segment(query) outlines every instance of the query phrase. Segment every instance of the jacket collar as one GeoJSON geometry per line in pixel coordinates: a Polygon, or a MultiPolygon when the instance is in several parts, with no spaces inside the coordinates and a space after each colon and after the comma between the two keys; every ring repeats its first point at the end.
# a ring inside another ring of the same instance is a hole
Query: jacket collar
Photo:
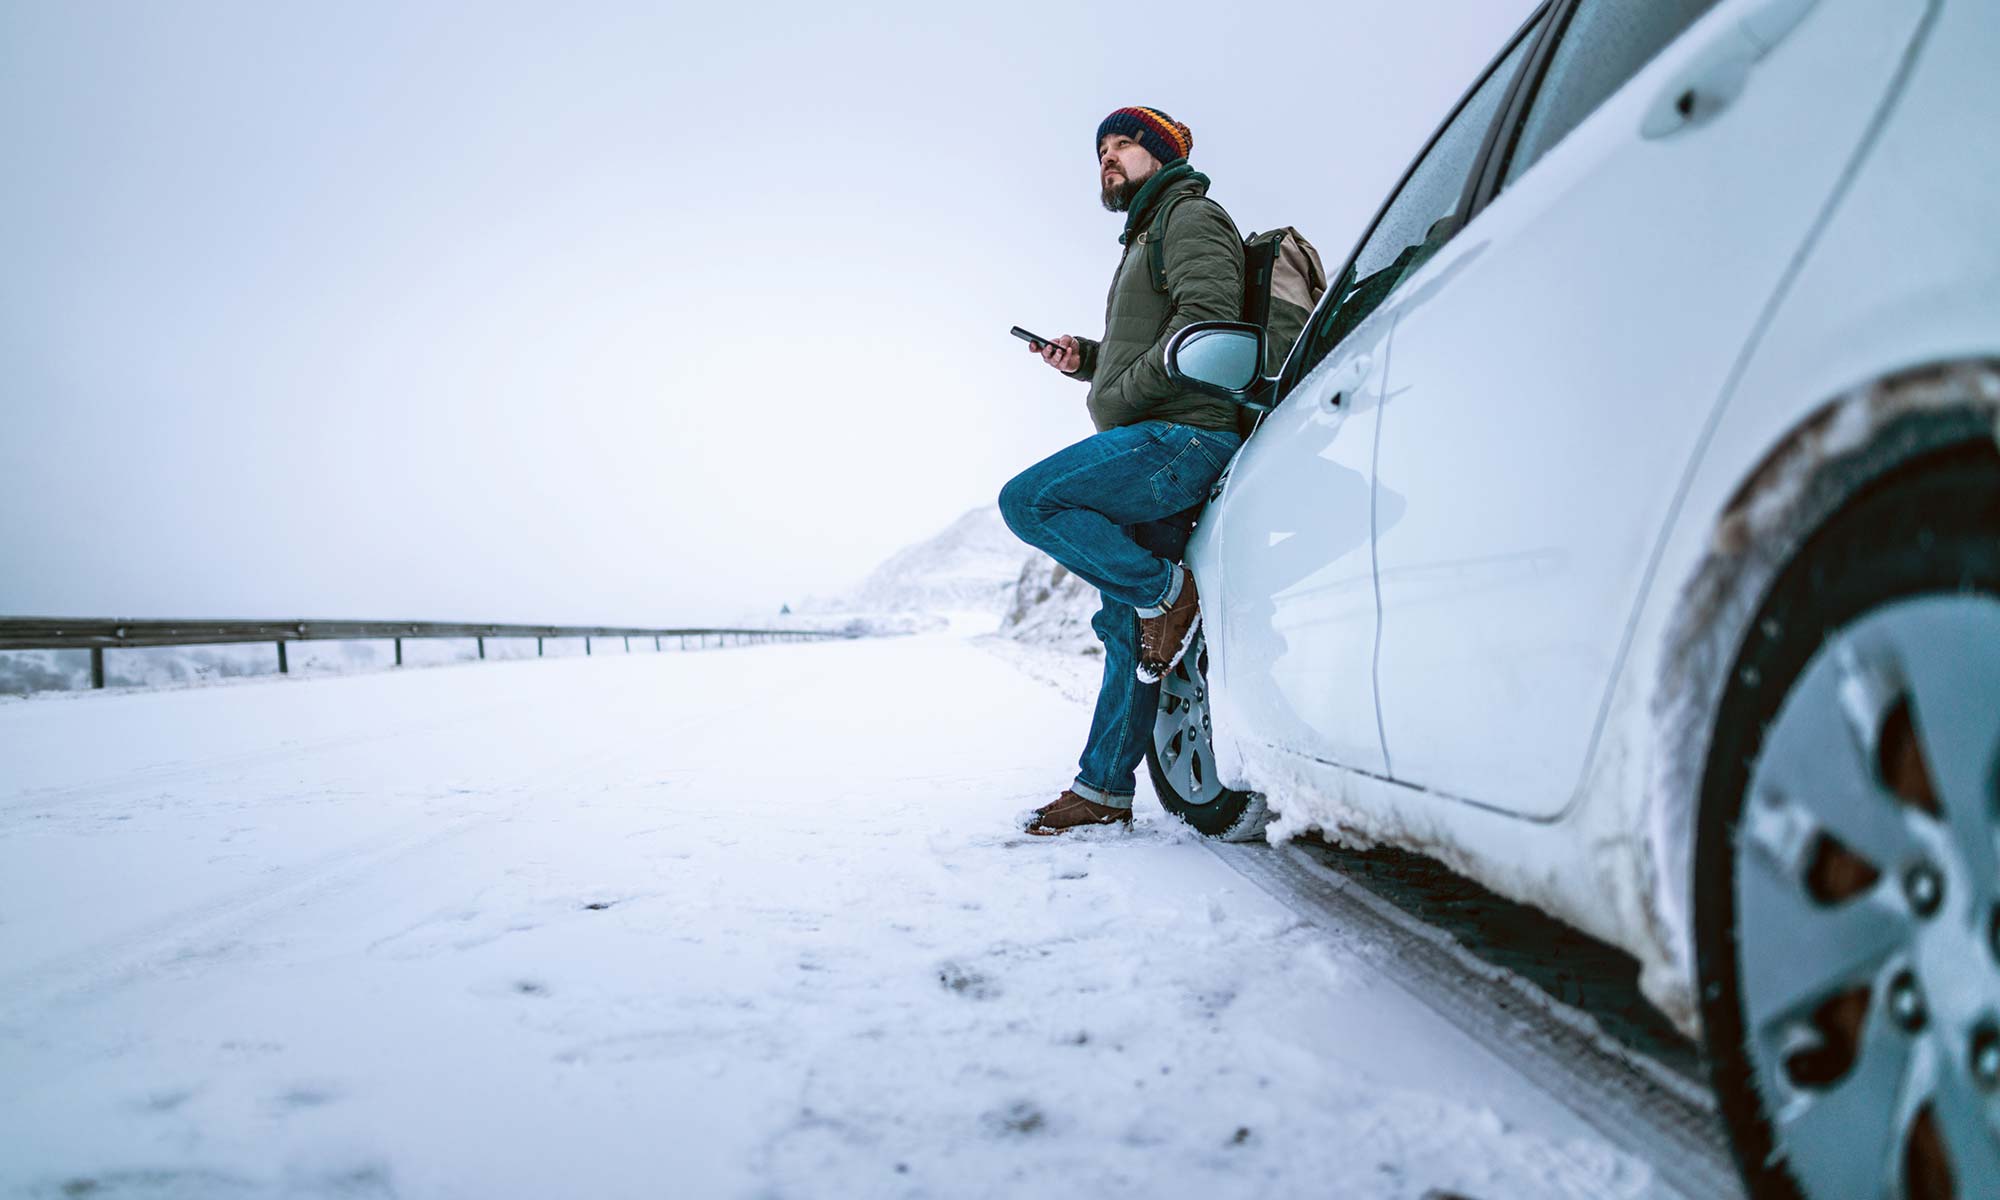
{"type": "Polygon", "coordinates": [[[1161,199],[1170,192],[1178,189],[1184,183],[1205,193],[1210,181],[1207,176],[1195,171],[1183,157],[1165,165],[1142,185],[1129,208],[1124,229],[1119,238],[1121,244],[1128,244],[1131,238],[1148,224],[1161,199]]]}

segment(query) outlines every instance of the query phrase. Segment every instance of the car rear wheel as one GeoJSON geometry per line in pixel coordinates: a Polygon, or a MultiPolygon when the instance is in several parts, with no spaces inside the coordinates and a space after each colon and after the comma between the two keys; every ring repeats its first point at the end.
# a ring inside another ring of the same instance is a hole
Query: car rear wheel
{"type": "Polygon", "coordinates": [[[1247,840],[1260,834],[1268,814],[1262,794],[1225,788],[1216,776],[1211,715],[1206,678],[1208,659],[1204,633],[1199,633],[1179,664],[1162,679],[1157,713],[1147,761],[1154,788],[1165,810],[1205,835],[1231,841],[1247,840]]]}
{"type": "Polygon", "coordinates": [[[1756,1197],[1896,1196],[1919,1200],[1972,1200],[2000,1181],[2000,458],[1988,447],[1940,456],[1857,499],[1813,538],[1779,577],[1752,626],[1718,714],[1696,836],[1696,961],[1713,1076],[1745,1180],[1756,1197]]]}

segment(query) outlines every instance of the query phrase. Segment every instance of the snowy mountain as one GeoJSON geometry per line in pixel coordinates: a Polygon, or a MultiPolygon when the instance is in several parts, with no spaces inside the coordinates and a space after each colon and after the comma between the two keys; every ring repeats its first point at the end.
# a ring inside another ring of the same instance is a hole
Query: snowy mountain
{"type": "Polygon", "coordinates": [[[972,509],[935,536],[897,552],[878,566],[854,592],[836,599],[812,601],[813,610],[861,613],[989,614],[997,619],[1000,636],[1089,655],[1102,652],[1089,623],[1100,602],[1099,593],[1046,555],[1023,544],[1006,526],[996,505],[972,509]]]}
{"type": "Polygon", "coordinates": [[[1100,654],[1103,649],[1089,623],[1102,602],[1098,591],[1045,555],[1035,551],[1021,569],[1014,588],[1012,601],[999,627],[999,634],[1013,639],[1084,654],[1100,654]]]}
{"type": "Polygon", "coordinates": [[[864,612],[986,612],[997,616],[1010,610],[1023,564],[1032,552],[1007,528],[996,507],[988,505],[965,513],[937,535],[895,553],[881,564],[851,594],[813,606],[864,612]]]}
{"type": "Polygon", "coordinates": [[[853,593],[838,599],[812,602],[815,610],[863,613],[987,614],[997,619],[1000,636],[1084,654],[1102,652],[1089,623],[1100,602],[1097,592],[1047,556],[1021,543],[1007,527],[994,505],[969,510],[936,536],[901,550],[882,563],[853,593]]]}

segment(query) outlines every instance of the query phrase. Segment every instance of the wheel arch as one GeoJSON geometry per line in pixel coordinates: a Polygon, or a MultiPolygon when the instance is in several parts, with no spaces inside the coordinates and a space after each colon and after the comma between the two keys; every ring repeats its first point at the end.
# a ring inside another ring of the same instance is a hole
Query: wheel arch
{"type": "Polygon", "coordinates": [[[1990,454],[2000,469],[2000,357],[1974,357],[1895,370],[1848,388],[1796,421],[1743,476],[1711,522],[1664,625],[1650,707],[1656,754],[1645,794],[1657,916],[1669,927],[1661,941],[1678,949],[1688,980],[1695,982],[1692,937],[1695,832],[1711,758],[1715,720],[1750,626],[1780,574],[1816,533],[1858,500],[1926,469],[1941,456],[1964,452],[1990,454]]]}

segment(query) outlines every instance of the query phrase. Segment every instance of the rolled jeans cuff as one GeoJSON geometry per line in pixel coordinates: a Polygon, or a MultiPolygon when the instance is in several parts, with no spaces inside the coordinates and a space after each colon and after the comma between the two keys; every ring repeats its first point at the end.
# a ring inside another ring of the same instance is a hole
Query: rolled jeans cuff
{"type": "Polygon", "coordinates": [[[1072,783],[1070,790],[1082,798],[1095,804],[1106,807],[1125,809],[1131,808],[1133,803],[1133,795],[1129,793],[1123,794],[1110,793],[1086,783],[1079,779],[1072,783]]]}
{"type": "Polygon", "coordinates": [[[1159,617],[1174,604],[1182,590],[1185,572],[1184,568],[1178,563],[1169,562],[1170,577],[1165,595],[1157,604],[1147,607],[1135,608],[1137,615],[1144,619],[1159,617]]]}

